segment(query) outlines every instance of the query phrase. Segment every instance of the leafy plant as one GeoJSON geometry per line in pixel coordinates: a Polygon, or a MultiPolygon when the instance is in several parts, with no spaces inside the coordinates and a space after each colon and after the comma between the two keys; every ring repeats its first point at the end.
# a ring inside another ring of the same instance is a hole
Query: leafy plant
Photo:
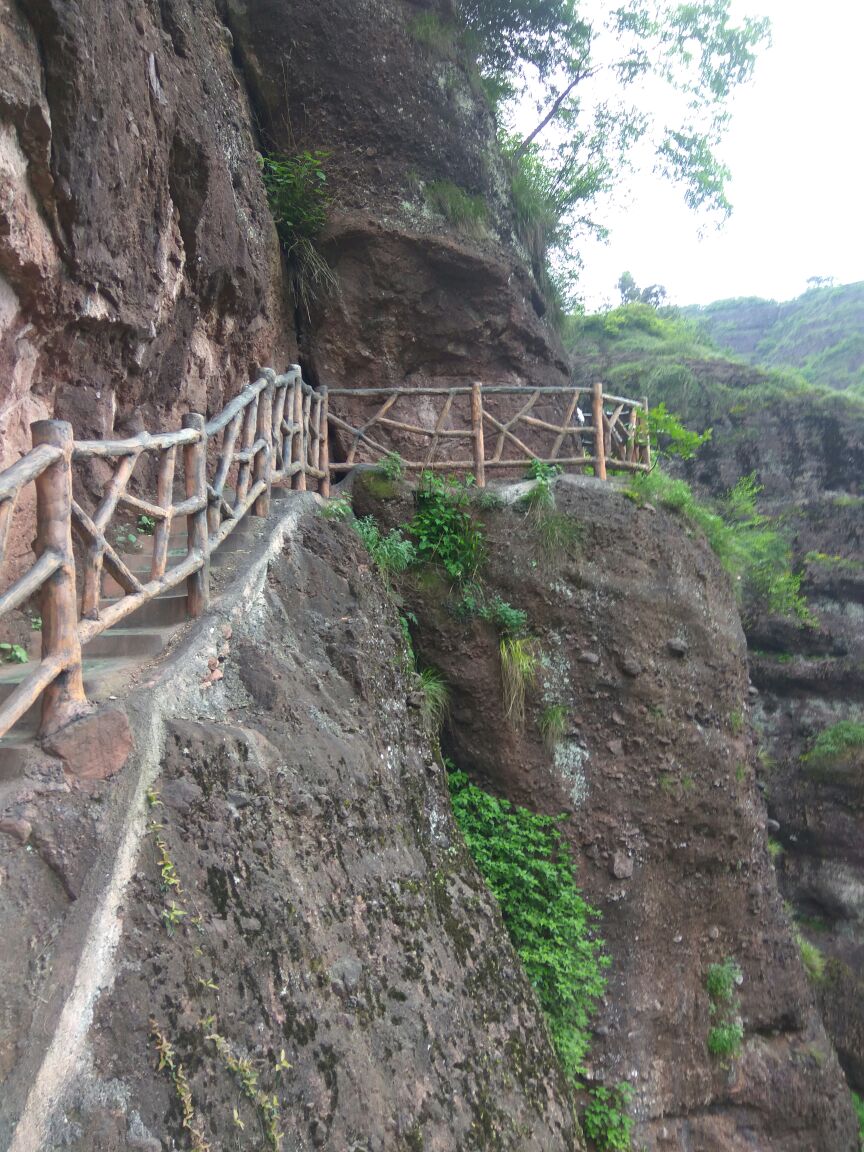
{"type": "Polygon", "coordinates": [[[347,495],[331,499],[321,506],[319,515],[326,520],[338,522],[345,521],[351,514],[352,510],[351,497],[347,495]]]}
{"type": "Polygon", "coordinates": [[[702,445],[710,440],[712,436],[711,428],[699,434],[685,427],[677,415],[667,410],[665,403],[661,402],[648,410],[648,428],[652,445],[663,455],[688,460],[692,459],[702,445]]]}
{"type": "Polygon", "coordinates": [[[0,658],[7,663],[15,663],[22,664],[29,662],[29,657],[25,648],[15,643],[7,642],[0,642],[0,658]]]}
{"type": "Polygon", "coordinates": [[[573,861],[557,827],[560,821],[533,813],[492,796],[471,784],[464,773],[452,772],[449,781],[455,816],[473,859],[500,906],[503,919],[547,1019],[552,1040],[567,1077],[573,1083],[582,1072],[590,1041],[589,1026],[597,1003],[604,994],[606,983],[603,971],[610,964],[593,926],[599,914],[587,904],[576,885],[573,861]]]}
{"type": "Polygon", "coordinates": [[[626,1110],[633,1096],[633,1088],[624,1081],[613,1087],[598,1085],[589,1090],[589,1102],[582,1116],[582,1125],[584,1133],[594,1144],[598,1152],[630,1152],[633,1121],[626,1110]]]}
{"type": "Polygon", "coordinates": [[[714,1026],[709,1030],[707,1043],[709,1052],[714,1056],[722,1058],[730,1058],[735,1056],[740,1052],[744,1035],[743,1026],[740,1021],[727,1021],[714,1026]]]}
{"type": "Polygon", "coordinates": [[[552,751],[565,735],[568,727],[569,711],[565,705],[556,704],[547,706],[542,713],[539,720],[539,729],[545,745],[552,751]]]}
{"type": "Polygon", "coordinates": [[[440,729],[446,717],[449,706],[449,690],[443,677],[437,669],[427,667],[419,672],[420,688],[423,698],[422,712],[425,723],[436,732],[440,729]]]}
{"type": "Polygon", "coordinates": [[[534,642],[531,638],[506,635],[501,639],[499,647],[505,714],[517,730],[524,729],[526,689],[536,681],[538,662],[534,642]]]}
{"type": "Polygon", "coordinates": [[[733,1004],[737,987],[742,978],[741,969],[733,959],[727,957],[723,962],[710,965],[706,980],[706,987],[713,1010],[720,1006],[733,1004]]]}
{"type": "Polygon", "coordinates": [[[31,631],[38,632],[42,632],[43,622],[41,615],[33,615],[30,619],[30,623],[31,631]]]}
{"type": "Polygon", "coordinates": [[[826,963],[825,956],[819,948],[804,937],[796,924],[794,934],[801,960],[809,979],[814,983],[819,983],[824,979],[826,963]]]}
{"type": "Polygon", "coordinates": [[[156,527],[156,520],[152,517],[142,514],[137,518],[137,527],[139,532],[143,535],[153,535],[156,527]]]}
{"type": "Polygon", "coordinates": [[[776,862],[781,858],[785,850],[782,844],[775,839],[769,837],[767,842],[768,852],[772,861],[776,862]]]}
{"type": "Polygon", "coordinates": [[[386,536],[382,536],[379,527],[372,516],[366,516],[354,522],[354,527],[367,549],[376,567],[384,574],[398,574],[405,571],[416,560],[416,550],[411,541],[405,539],[399,529],[392,529],[386,536]]]}
{"type": "Polygon", "coordinates": [[[852,1097],[853,1107],[855,1111],[858,1122],[859,1130],[859,1141],[862,1152],[864,1152],[864,1101],[857,1093],[852,1092],[852,1097]]]}
{"type": "Polygon", "coordinates": [[[484,559],[485,547],[482,528],[472,515],[470,509],[470,486],[455,480],[446,481],[430,471],[422,472],[415,496],[416,512],[409,528],[417,541],[417,554],[422,561],[440,563],[449,577],[460,584],[474,579],[484,559]]]}
{"type": "Polygon", "coordinates": [[[402,479],[405,473],[405,462],[399,453],[395,452],[389,452],[377,466],[376,470],[388,480],[392,482],[398,481],[402,479]]]}

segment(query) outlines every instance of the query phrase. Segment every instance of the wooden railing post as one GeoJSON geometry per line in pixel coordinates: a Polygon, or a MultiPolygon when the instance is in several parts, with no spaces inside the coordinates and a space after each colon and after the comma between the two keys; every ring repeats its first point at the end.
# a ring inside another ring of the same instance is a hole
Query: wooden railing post
{"type": "Polygon", "coordinates": [[[321,422],[320,435],[320,461],[319,466],[323,474],[319,484],[319,494],[325,499],[330,497],[330,463],[329,440],[329,394],[327,386],[320,387],[321,402],[320,417],[321,422]]]}
{"type": "Polygon", "coordinates": [[[190,413],[183,417],[183,429],[195,429],[200,435],[196,441],[184,446],[184,474],[186,499],[198,499],[201,508],[187,516],[187,556],[198,552],[203,558],[203,566],[187,579],[187,610],[191,618],[198,618],[206,609],[209,602],[209,541],[208,537],[206,457],[207,453],[206,422],[202,414],[190,413]]]}
{"type": "Polygon", "coordinates": [[[255,458],[253,477],[253,485],[263,480],[266,485],[265,491],[258,497],[252,507],[252,514],[258,517],[265,517],[269,515],[271,495],[273,452],[273,406],[275,372],[267,370],[268,386],[260,393],[258,407],[256,441],[264,440],[267,448],[258,452],[255,458]]]}
{"type": "Polygon", "coordinates": [[[40,735],[46,735],[71,719],[86,705],[78,624],[78,612],[72,534],[72,475],[73,429],[67,421],[43,420],[31,424],[33,447],[46,444],[62,450],[63,456],[43,472],[35,481],[37,497],[37,531],[35,550],[38,558],[49,552],[62,559],[62,564],[43,585],[41,596],[42,644],[41,658],[62,657],[67,665],[46,689],[43,697],[40,735]]]}
{"type": "Polygon", "coordinates": [[[603,407],[603,385],[599,382],[595,382],[593,389],[594,453],[596,460],[596,474],[602,481],[607,479],[605,438],[605,427],[603,407]]]}
{"type": "Polygon", "coordinates": [[[474,382],[472,386],[471,401],[471,410],[474,462],[474,474],[476,483],[479,488],[484,488],[486,483],[485,476],[485,441],[484,436],[482,386],[480,382],[474,382]]]}
{"type": "Polygon", "coordinates": [[[293,402],[293,422],[295,426],[292,445],[292,463],[301,465],[300,470],[292,477],[292,489],[299,491],[306,491],[306,438],[303,427],[304,409],[304,402],[302,376],[299,366],[293,366],[296,373],[295,380],[293,402]]]}
{"type": "Polygon", "coordinates": [[[643,411],[642,415],[643,421],[644,438],[643,455],[643,462],[650,471],[652,466],[650,434],[649,429],[649,402],[647,397],[643,397],[642,401],[643,407],[643,411]]]}

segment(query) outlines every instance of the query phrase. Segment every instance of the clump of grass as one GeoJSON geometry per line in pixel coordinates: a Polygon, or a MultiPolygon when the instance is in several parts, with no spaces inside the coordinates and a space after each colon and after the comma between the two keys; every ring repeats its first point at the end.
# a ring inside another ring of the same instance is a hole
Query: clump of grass
{"type": "Polygon", "coordinates": [[[856,1092],[851,1092],[854,1109],[857,1117],[859,1129],[859,1141],[862,1151],[864,1152],[864,1101],[856,1092]]]}
{"type": "Polygon", "coordinates": [[[785,850],[782,844],[775,839],[769,837],[767,844],[769,855],[772,861],[776,861],[783,855],[785,850]]]}
{"type": "Polygon", "coordinates": [[[451,23],[445,22],[436,12],[425,12],[419,14],[409,21],[408,28],[411,35],[417,43],[422,45],[442,57],[449,58],[453,57],[457,50],[459,39],[457,27],[451,23]]]}
{"type": "Polygon", "coordinates": [[[741,969],[733,959],[727,957],[722,962],[710,965],[706,979],[706,988],[709,998],[709,1010],[712,1016],[719,1017],[718,1022],[709,1029],[707,1044],[709,1052],[723,1061],[737,1055],[740,1051],[744,1034],[743,1025],[738,1014],[740,1007],[737,995],[737,988],[742,980],[741,969]]]}
{"type": "Polygon", "coordinates": [[[534,527],[534,533],[543,558],[548,564],[563,556],[572,554],[581,543],[582,537],[581,527],[570,517],[562,513],[551,511],[539,517],[534,527]]]}
{"type": "Polygon", "coordinates": [[[545,745],[550,751],[554,751],[555,746],[563,739],[567,731],[569,715],[569,711],[565,705],[556,704],[546,707],[540,717],[538,726],[545,745]]]}
{"type": "Polygon", "coordinates": [[[706,988],[713,1007],[731,1004],[734,1000],[736,989],[742,978],[741,969],[735,961],[728,957],[723,962],[710,965],[706,981],[706,988]]]}
{"type": "Polygon", "coordinates": [[[797,925],[794,929],[794,934],[800,957],[809,979],[814,983],[820,983],[824,978],[825,974],[826,960],[824,955],[818,947],[804,937],[797,925]]]}
{"type": "Polygon", "coordinates": [[[437,732],[444,722],[449,708],[449,689],[441,673],[436,669],[428,667],[419,672],[420,688],[423,698],[422,713],[426,726],[437,732]]]}
{"type": "Polygon", "coordinates": [[[837,767],[847,763],[853,758],[858,750],[864,749],[864,723],[842,721],[822,731],[803,758],[807,766],[818,769],[837,767]]]}
{"type": "Polygon", "coordinates": [[[432,182],[426,185],[425,192],[427,202],[431,208],[449,222],[456,229],[466,235],[476,237],[484,234],[488,213],[486,202],[483,196],[470,194],[450,180],[432,182]]]}
{"type": "Polygon", "coordinates": [[[502,638],[499,646],[505,713],[508,719],[517,730],[523,730],[525,721],[525,704],[527,688],[535,683],[538,670],[538,662],[535,643],[531,638],[508,636],[502,638]]]}

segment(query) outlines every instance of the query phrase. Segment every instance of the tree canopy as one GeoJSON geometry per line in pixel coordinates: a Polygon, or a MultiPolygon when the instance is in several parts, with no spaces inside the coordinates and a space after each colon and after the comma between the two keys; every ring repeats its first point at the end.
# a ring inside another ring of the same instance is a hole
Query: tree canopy
{"type": "Polygon", "coordinates": [[[768,20],[746,17],[736,22],[731,15],[731,0],[624,0],[614,8],[595,0],[452,0],[454,16],[462,25],[489,91],[495,93],[505,149],[521,182],[523,217],[530,208],[544,225],[542,238],[534,227],[528,249],[545,264],[549,251],[563,252],[574,234],[603,226],[593,215],[594,202],[639,158],[652,156],[655,169],[682,185],[688,206],[726,216],[731,209],[726,192],[729,173],[715,152],[729,120],[728,99],[735,88],[751,78],[759,49],[769,41],[768,20]]]}

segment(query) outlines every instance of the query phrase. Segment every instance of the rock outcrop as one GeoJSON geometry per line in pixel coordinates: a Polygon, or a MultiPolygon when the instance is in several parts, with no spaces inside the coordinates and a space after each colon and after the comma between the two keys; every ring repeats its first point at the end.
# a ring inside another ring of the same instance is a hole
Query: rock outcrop
{"type": "MultiPolygon", "coordinates": [[[[756,1147],[793,1152],[855,1148],[856,1138],[845,1085],[799,960],[766,846],[766,810],[755,777],[755,748],[745,725],[749,712],[746,649],[732,590],[706,544],[686,537],[673,517],[638,509],[611,485],[565,477],[556,484],[558,511],[577,525],[580,541],[551,563],[545,556],[532,517],[516,509],[482,513],[488,532],[487,592],[525,611],[541,657],[524,733],[505,717],[497,637],[492,626],[464,617],[444,581],[406,579],[401,594],[417,619],[416,642],[421,660],[441,670],[452,690],[445,744],[457,765],[498,794],[551,815],[566,813],[565,832],[578,857],[580,884],[602,914],[602,931],[613,959],[607,1001],[598,1020],[590,1070],[605,1082],[629,1081],[636,1090],[637,1147],[725,1152],[756,1147]],[[707,1039],[714,1022],[705,985],[709,966],[729,958],[741,966],[742,1055],[726,1063],[708,1054],[707,1039]],[[565,706],[568,726],[551,750],[542,738],[543,714],[549,706],[565,706]]],[[[354,504],[392,524],[410,514],[404,502],[376,500],[360,478],[354,504]]]]}

